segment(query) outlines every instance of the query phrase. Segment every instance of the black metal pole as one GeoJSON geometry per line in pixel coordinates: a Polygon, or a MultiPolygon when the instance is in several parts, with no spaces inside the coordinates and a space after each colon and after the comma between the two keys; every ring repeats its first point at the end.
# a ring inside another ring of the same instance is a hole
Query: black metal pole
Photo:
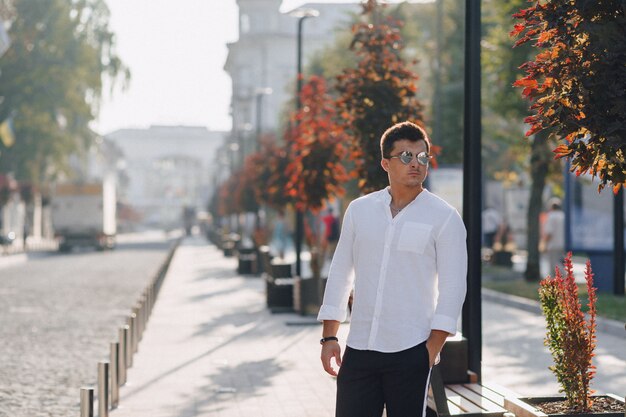
{"type": "Polygon", "coordinates": [[[624,245],[624,199],[623,188],[620,188],[617,194],[614,195],[613,213],[614,217],[614,234],[613,273],[613,293],[616,295],[625,295],[625,285],[624,278],[625,274],[624,245]]]}
{"type": "MultiPolygon", "coordinates": [[[[302,71],[302,34],[303,22],[308,16],[303,16],[298,18],[297,37],[297,79],[296,102],[296,110],[300,111],[302,104],[301,105],[300,93],[302,89],[303,80],[302,71]]],[[[302,210],[296,208],[295,241],[296,263],[296,276],[301,277],[301,257],[304,222],[303,214],[302,210]]]]}
{"type": "Polygon", "coordinates": [[[468,289],[466,298],[463,308],[463,318],[462,322],[463,336],[468,340],[469,350],[469,369],[476,373],[480,382],[481,378],[482,343],[481,324],[482,317],[481,306],[481,220],[482,199],[481,178],[481,77],[480,54],[481,24],[480,1],[474,0],[466,0],[465,33],[465,57],[464,110],[464,141],[463,218],[467,229],[468,265],[467,285],[468,289]]]}

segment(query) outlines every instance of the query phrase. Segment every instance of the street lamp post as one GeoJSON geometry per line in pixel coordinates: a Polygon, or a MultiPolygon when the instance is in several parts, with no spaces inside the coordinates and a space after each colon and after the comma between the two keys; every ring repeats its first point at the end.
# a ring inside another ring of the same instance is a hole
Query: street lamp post
{"type": "Polygon", "coordinates": [[[263,88],[257,88],[255,92],[256,106],[256,146],[255,148],[256,152],[260,151],[260,144],[262,129],[262,106],[263,96],[272,94],[272,89],[268,87],[263,88]]]}
{"type": "MultiPolygon", "coordinates": [[[[297,79],[296,102],[296,110],[300,111],[302,105],[300,97],[303,82],[302,69],[302,33],[303,23],[305,19],[319,16],[319,11],[312,9],[298,9],[290,13],[291,16],[298,18],[297,33],[297,79]]],[[[295,241],[296,263],[296,276],[301,277],[301,255],[304,224],[302,210],[296,208],[295,241]]]]}
{"type": "Polygon", "coordinates": [[[480,383],[481,379],[482,339],[481,320],[482,316],[481,303],[481,204],[482,200],[481,171],[481,83],[480,51],[481,29],[481,1],[466,0],[465,31],[466,35],[465,46],[464,129],[464,154],[463,169],[464,173],[463,190],[463,217],[467,230],[468,261],[467,294],[463,309],[462,321],[463,335],[468,341],[470,370],[476,373],[480,383]]]}

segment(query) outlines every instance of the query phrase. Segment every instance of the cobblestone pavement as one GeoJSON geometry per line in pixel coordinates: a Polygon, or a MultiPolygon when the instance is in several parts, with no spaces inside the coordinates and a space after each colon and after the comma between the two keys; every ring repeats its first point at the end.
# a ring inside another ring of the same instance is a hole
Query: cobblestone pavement
{"type": "Polygon", "coordinates": [[[0,417],[70,416],[79,414],[79,387],[96,383],[97,361],[108,358],[110,342],[117,339],[117,331],[145,286],[164,260],[171,243],[162,237],[160,241],[154,240],[148,243],[138,241],[121,244],[116,250],[107,252],[80,251],[65,255],[53,254],[32,258],[27,261],[0,269],[0,340],[2,344],[0,351],[0,417]]]}

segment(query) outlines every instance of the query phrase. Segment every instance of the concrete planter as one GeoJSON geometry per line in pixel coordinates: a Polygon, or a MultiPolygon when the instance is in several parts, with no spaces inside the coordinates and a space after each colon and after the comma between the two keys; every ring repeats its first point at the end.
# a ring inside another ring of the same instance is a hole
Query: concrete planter
{"type": "Polygon", "coordinates": [[[316,316],[320,308],[323,297],[323,290],[325,286],[325,280],[313,278],[304,279],[297,276],[294,281],[294,288],[293,292],[294,302],[294,310],[302,315],[316,316]]]}
{"type": "Polygon", "coordinates": [[[293,311],[293,298],[294,278],[291,277],[291,264],[285,264],[271,263],[271,274],[264,274],[266,285],[266,298],[267,306],[272,312],[293,311]]]}
{"type": "Polygon", "coordinates": [[[564,417],[568,416],[583,417],[624,417],[626,410],[624,410],[624,398],[622,398],[612,394],[608,394],[604,396],[594,396],[594,398],[599,397],[611,397],[622,403],[622,412],[596,413],[560,414],[546,414],[534,407],[534,404],[553,401],[559,401],[565,398],[560,396],[542,397],[528,397],[512,398],[506,397],[504,400],[504,408],[509,411],[515,414],[516,417],[564,417]]]}

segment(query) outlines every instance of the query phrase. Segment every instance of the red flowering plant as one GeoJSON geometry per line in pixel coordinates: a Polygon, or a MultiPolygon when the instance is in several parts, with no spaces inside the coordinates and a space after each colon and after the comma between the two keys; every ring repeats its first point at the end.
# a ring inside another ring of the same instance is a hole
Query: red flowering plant
{"type": "Polygon", "coordinates": [[[561,387],[560,392],[564,393],[570,410],[577,413],[589,411],[593,402],[590,384],[595,372],[595,367],[592,362],[596,345],[596,290],[593,285],[593,275],[590,262],[587,261],[585,273],[588,297],[588,319],[585,318],[578,295],[578,287],[574,278],[571,251],[564,260],[565,274],[564,277],[559,268],[555,268],[555,278],[549,276],[540,282],[539,293],[541,305],[547,323],[547,334],[545,342],[553,356],[554,364],[550,368],[556,376],[561,387]]]}

